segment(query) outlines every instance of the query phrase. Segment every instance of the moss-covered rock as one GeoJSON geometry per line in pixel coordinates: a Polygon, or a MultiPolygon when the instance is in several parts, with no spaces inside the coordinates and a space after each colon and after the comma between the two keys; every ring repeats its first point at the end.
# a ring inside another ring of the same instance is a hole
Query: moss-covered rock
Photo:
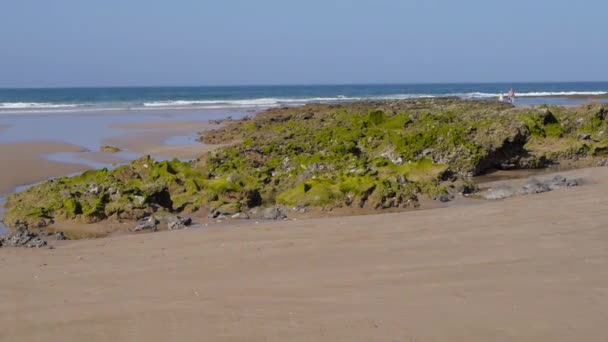
{"type": "Polygon", "coordinates": [[[250,119],[232,122],[203,136],[203,142],[229,144],[188,163],[176,160],[157,162],[147,157],[117,168],[88,171],[76,177],[65,177],[45,182],[8,198],[6,222],[10,227],[19,224],[42,226],[54,220],[68,219],[92,222],[108,219],[138,219],[153,212],[168,213],[192,212],[202,208],[229,213],[244,211],[253,207],[274,205],[369,208],[378,209],[417,206],[422,195],[434,198],[459,190],[469,177],[491,168],[502,169],[540,167],[567,159],[574,160],[608,155],[607,119],[608,105],[594,104],[576,107],[515,108],[507,104],[489,101],[469,101],[452,98],[394,101],[371,101],[342,104],[317,104],[293,108],[271,109],[250,119]]]}

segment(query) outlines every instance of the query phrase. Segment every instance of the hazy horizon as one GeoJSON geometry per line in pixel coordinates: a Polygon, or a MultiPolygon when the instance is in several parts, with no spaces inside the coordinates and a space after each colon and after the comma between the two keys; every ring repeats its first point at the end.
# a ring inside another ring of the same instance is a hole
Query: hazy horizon
{"type": "Polygon", "coordinates": [[[563,0],[539,0],[532,3],[522,0],[499,3],[474,0],[456,2],[447,0],[419,1],[378,0],[372,3],[341,0],[292,3],[276,0],[249,1],[237,0],[218,2],[183,0],[166,3],[136,0],[127,3],[115,0],[96,3],[67,0],[48,2],[24,0],[5,4],[0,15],[0,44],[5,47],[0,65],[0,88],[163,87],[407,84],[532,83],[559,82],[600,82],[608,80],[605,58],[608,48],[604,43],[608,28],[603,24],[608,2],[591,0],[582,5],[563,0]]]}
{"type": "Polygon", "coordinates": [[[511,84],[515,85],[520,84],[534,85],[553,84],[606,84],[608,81],[601,80],[599,81],[532,81],[528,82],[520,81],[474,82],[445,82],[447,83],[435,82],[397,83],[328,83],[306,84],[230,84],[216,85],[210,84],[194,85],[130,85],[124,86],[118,85],[96,86],[87,85],[65,86],[58,86],[38,87],[34,86],[28,87],[12,87],[0,86],[0,89],[9,90],[61,89],[109,89],[132,88],[227,88],[250,87],[311,87],[324,86],[329,87],[352,86],[406,86],[429,85],[507,85],[511,84]]]}

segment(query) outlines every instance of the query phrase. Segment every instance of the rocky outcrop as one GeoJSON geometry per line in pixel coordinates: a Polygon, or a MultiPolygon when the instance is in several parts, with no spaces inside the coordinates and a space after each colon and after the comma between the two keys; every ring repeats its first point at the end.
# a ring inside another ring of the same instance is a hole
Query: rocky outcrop
{"type": "MultiPolygon", "coordinates": [[[[148,218],[170,215],[188,215],[199,210],[209,211],[209,217],[217,220],[247,216],[258,218],[250,209],[269,208],[268,219],[281,219],[280,207],[314,207],[326,210],[343,207],[379,210],[393,208],[411,208],[419,206],[421,197],[449,201],[452,197],[476,188],[457,190],[460,184],[468,183],[471,177],[492,169],[536,168],[568,161],[604,159],[608,156],[608,105],[596,104],[577,107],[516,108],[507,104],[489,101],[470,101],[452,98],[391,101],[368,101],[338,104],[316,104],[293,108],[272,109],[247,119],[223,122],[223,126],[202,136],[204,142],[228,144],[191,162],[171,161],[156,162],[148,156],[112,170],[91,170],[75,177],[65,177],[45,182],[10,197],[7,202],[6,224],[14,228],[21,222],[42,229],[52,223],[64,220],[91,223],[107,220],[142,220],[136,230],[156,230],[159,226],[148,218]]],[[[527,192],[540,191],[543,186],[531,185],[527,192]]],[[[508,190],[503,191],[494,197],[504,197],[508,190]]]]}

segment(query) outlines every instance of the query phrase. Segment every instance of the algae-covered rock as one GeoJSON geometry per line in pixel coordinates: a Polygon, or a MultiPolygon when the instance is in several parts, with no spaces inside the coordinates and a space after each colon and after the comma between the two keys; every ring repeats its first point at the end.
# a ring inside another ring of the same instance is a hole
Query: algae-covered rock
{"type": "Polygon", "coordinates": [[[190,213],[205,207],[213,218],[234,216],[260,206],[273,208],[278,205],[327,208],[343,207],[377,209],[416,207],[421,197],[441,199],[475,191],[468,178],[491,169],[536,168],[563,161],[607,156],[608,104],[595,104],[573,107],[516,108],[508,104],[490,101],[470,101],[453,98],[431,99],[356,102],[339,104],[315,104],[298,107],[270,109],[246,120],[226,122],[224,126],[203,136],[202,142],[228,144],[191,162],[171,161],[156,162],[148,156],[112,170],[93,170],[74,177],[65,177],[45,182],[8,198],[6,223],[12,227],[22,224],[32,227],[43,227],[57,220],[74,220],[87,223],[111,219],[136,220],[159,213],[190,213]]]}
{"type": "Polygon", "coordinates": [[[114,146],[107,145],[105,145],[100,147],[100,151],[108,153],[117,153],[123,151],[119,148],[114,146]]]}

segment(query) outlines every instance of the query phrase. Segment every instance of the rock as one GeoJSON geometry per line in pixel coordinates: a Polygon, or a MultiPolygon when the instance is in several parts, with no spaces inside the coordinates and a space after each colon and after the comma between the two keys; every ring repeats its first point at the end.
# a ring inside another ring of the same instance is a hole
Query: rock
{"type": "Polygon", "coordinates": [[[545,182],[546,185],[552,190],[554,190],[558,188],[563,187],[566,185],[567,179],[564,177],[560,175],[556,175],[555,177],[550,180],[545,182]]]}
{"type": "Polygon", "coordinates": [[[174,230],[185,229],[191,225],[192,223],[192,219],[190,218],[182,218],[178,216],[177,216],[170,218],[167,222],[167,226],[169,230],[174,230]]]}
{"type": "Polygon", "coordinates": [[[453,196],[452,196],[448,194],[444,193],[444,194],[439,195],[435,197],[435,200],[439,201],[443,203],[446,203],[451,201],[452,199],[453,201],[453,196]]]}
{"type": "Polygon", "coordinates": [[[47,242],[41,238],[38,234],[31,232],[26,229],[22,229],[16,233],[6,238],[4,238],[0,244],[0,246],[7,247],[17,247],[36,248],[40,248],[46,246],[47,242]]]}
{"type": "Polygon", "coordinates": [[[248,214],[246,213],[239,213],[232,215],[231,218],[236,219],[248,219],[250,218],[248,214]]]}
{"type": "Polygon", "coordinates": [[[54,235],[56,239],[61,241],[65,240],[69,240],[68,239],[63,232],[59,231],[60,232],[55,233],[55,235],[54,235]]]}
{"type": "Polygon", "coordinates": [[[485,199],[494,200],[498,200],[503,199],[514,196],[515,194],[515,190],[511,187],[507,185],[500,185],[496,187],[491,189],[489,189],[486,193],[482,194],[485,199]]]}
{"type": "Polygon", "coordinates": [[[136,206],[140,207],[141,206],[145,203],[145,198],[142,196],[133,196],[133,202],[136,206]]]}
{"type": "Polygon", "coordinates": [[[215,210],[220,215],[231,216],[235,214],[240,212],[240,205],[237,203],[228,203],[223,205],[215,210]]]}
{"type": "Polygon", "coordinates": [[[547,184],[539,181],[535,178],[531,179],[520,189],[519,193],[523,195],[534,194],[536,194],[551,191],[551,187],[547,184]]]}
{"type": "Polygon", "coordinates": [[[277,207],[269,207],[271,208],[266,208],[262,213],[262,218],[268,220],[276,220],[285,219],[286,215],[277,207]]]}
{"type": "Polygon", "coordinates": [[[586,134],[580,133],[582,134],[578,134],[577,139],[580,140],[591,140],[591,134],[588,134],[584,133],[586,134]]]}
{"type": "Polygon", "coordinates": [[[297,206],[292,208],[292,211],[300,213],[305,213],[309,210],[308,209],[307,207],[297,206]]]}
{"type": "Polygon", "coordinates": [[[87,190],[88,193],[96,195],[99,194],[100,190],[100,187],[94,184],[90,184],[87,190]]]}
{"type": "Polygon", "coordinates": [[[116,153],[121,152],[121,149],[117,147],[113,146],[105,145],[100,147],[100,151],[108,153],[116,153]]]}
{"type": "Polygon", "coordinates": [[[29,241],[25,246],[25,247],[30,248],[39,248],[43,247],[47,245],[47,242],[41,238],[39,237],[35,237],[29,241]]]}
{"type": "Polygon", "coordinates": [[[566,187],[568,187],[579,186],[583,184],[583,179],[577,178],[575,179],[568,179],[566,182],[566,187]]]}
{"type": "Polygon", "coordinates": [[[148,218],[141,220],[139,224],[133,229],[133,231],[139,231],[148,230],[157,231],[157,227],[158,221],[152,216],[148,217],[148,218]]]}

